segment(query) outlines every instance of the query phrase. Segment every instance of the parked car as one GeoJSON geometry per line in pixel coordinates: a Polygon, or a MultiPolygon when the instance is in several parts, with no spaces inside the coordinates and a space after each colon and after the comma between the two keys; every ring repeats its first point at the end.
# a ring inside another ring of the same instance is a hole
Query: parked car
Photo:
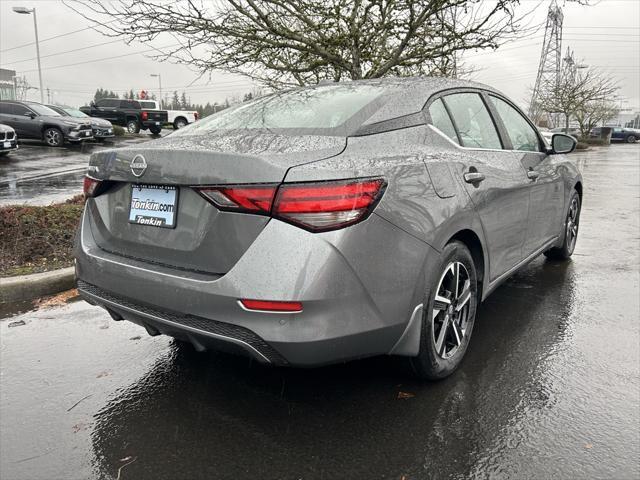
{"type": "Polygon", "coordinates": [[[104,118],[113,124],[126,127],[129,133],[137,133],[141,130],[145,130],[149,129],[153,134],[160,134],[163,124],[167,123],[167,112],[157,110],[143,109],[139,102],[135,100],[127,100],[108,98],[104,98],[90,104],[92,105],[80,107],[81,111],[92,117],[104,118]]]}
{"type": "Polygon", "coordinates": [[[14,129],[8,125],[0,124],[0,156],[6,156],[10,151],[18,149],[17,136],[14,129]]]}
{"type": "Polygon", "coordinates": [[[0,100],[0,123],[11,126],[21,139],[32,139],[43,140],[48,146],[59,147],[63,145],[65,140],[72,143],[77,143],[93,138],[90,123],[85,120],[62,116],[57,112],[42,104],[35,102],[0,100]]]}
{"type": "Polygon", "coordinates": [[[575,250],[584,184],[575,165],[561,154],[573,151],[577,142],[570,136],[555,133],[548,149],[532,122],[503,94],[485,85],[459,80],[420,78],[368,80],[311,87],[274,94],[214,114],[155,142],[92,154],[84,187],[87,199],[75,252],[78,289],[86,301],[106,308],[115,320],[126,319],[143,325],[151,335],[168,334],[200,349],[211,348],[246,354],[259,361],[276,365],[315,366],[381,354],[404,355],[421,378],[445,378],[458,367],[468,347],[479,303],[506,279],[541,253],[552,259],[567,260],[575,250]]]}
{"type": "Polygon", "coordinates": [[[47,106],[61,115],[82,119],[86,119],[90,122],[94,139],[101,141],[114,137],[113,125],[107,120],[96,117],[91,117],[78,109],[53,105],[47,105],[47,106]]]}
{"type": "Polygon", "coordinates": [[[580,138],[581,134],[580,129],[576,127],[570,127],[566,130],[565,127],[558,127],[550,130],[553,133],[563,133],[572,136],[577,139],[578,138],[580,138]]]}
{"type": "MultiPolygon", "coordinates": [[[[544,140],[547,146],[551,147],[551,141],[554,134],[551,130],[545,127],[540,127],[538,126],[537,128],[544,140]]],[[[562,132],[557,132],[560,133],[562,132]]]]}
{"type": "MultiPolygon", "coordinates": [[[[640,129],[636,129],[623,127],[608,127],[612,129],[611,134],[611,141],[617,141],[629,143],[634,143],[640,139],[640,129]]],[[[599,138],[601,134],[602,127],[597,127],[592,129],[590,133],[590,137],[595,138],[599,138]]]]}
{"type": "MultiPolygon", "coordinates": [[[[198,111],[176,110],[167,110],[168,118],[167,123],[172,125],[174,129],[179,129],[198,120],[198,111]]],[[[156,110],[161,110],[161,108],[157,101],[153,100],[140,100],[141,108],[156,110]]]]}

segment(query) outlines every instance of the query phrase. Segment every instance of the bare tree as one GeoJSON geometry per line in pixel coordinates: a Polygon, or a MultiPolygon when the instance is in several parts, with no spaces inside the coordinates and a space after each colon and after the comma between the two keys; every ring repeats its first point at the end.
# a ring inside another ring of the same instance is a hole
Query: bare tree
{"type": "Polygon", "coordinates": [[[578,70],[570,68],[563,68],[560,78],[557,84],[539,97],[539,106],[541,111],[553,113],[561,113],[564,117],[564,129],[568,131],[570,118],[579,115],[581,111],[586,111],[590,105],[608,103],[613,95],[619,87],[614,79],[605,75],[593,67],[585,70],[578,70]]]}
{"type": "Polygon", "coordinates": [[[527,24],[528,13],[519,17],[514,13],[519,0],[189,0],[185,2],[168,2],[164,0],[67,0],[66,4],[93,22],[97,29],[108,36],[122,36],[129,42],[148,42],[161,38],[173,37],[168,47],[158,49],[154,58],[188,64],[204,74],[215,69],[247,76],[271,87],[314,84],[324,79],[332,80],[374,78],[392,75],[439,75],[454,76],[460,71],[456,55],[467,50],[495,49],[503,42],[539,28],[527,24]]]}
{"type": "Polygon", "coordinates": [[[615,102],[611,100],[603,100],[601,101],[591,101],[587,102],[583,105],[578,107],[574,113],[574,116],[580,127],[581,136],[585,138],[589,136],[589,132],[595,127],[602,123],[615,117],[619,113],[619,109],[615,102]]]}

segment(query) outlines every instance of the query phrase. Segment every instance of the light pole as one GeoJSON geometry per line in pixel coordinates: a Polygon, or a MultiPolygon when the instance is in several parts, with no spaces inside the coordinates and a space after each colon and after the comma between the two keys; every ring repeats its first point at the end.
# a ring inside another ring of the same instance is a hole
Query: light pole
{"type": "Polygon", "coordinates": [[[150,74],[151,77],[157,77],[159,82],[159,99],[160,107],[162,110],[163,106],[162,87],[161,79],[161,75],[159,74],[150,74]]]}
{"type": "Polygon", "coordinates": [[[43,86],[41,64],[40,59],[39,44],[37,24],[36,13],[36,9],[35,7],[31,9],[24,7],[13,7],[12,10],[17,13],[22,14],[29,14],[33,13],[34,26],[35,32],[37,59],[39,79],[40,89],[40,93],[41,103],[44,103],[44,90],[43,86]]]}

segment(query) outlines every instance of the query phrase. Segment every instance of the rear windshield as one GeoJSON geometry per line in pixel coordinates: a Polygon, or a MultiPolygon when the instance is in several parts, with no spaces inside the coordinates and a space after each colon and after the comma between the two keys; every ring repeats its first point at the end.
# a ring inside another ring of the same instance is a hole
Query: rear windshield
{"type": "Polygon", "coordinates": [[[155,102],[145,101],[141,101],[139,102],[142,108],[147,109],[154,109],[156,108],[156,104],[155,102]]]}
{"type": "Polygon", "coordinates": [[[176,132],[174,135],[201,135],[213,131],[244,129],[273,131],[289,133],[325,135],[347,135],[355,131],[381,104],[386,89],[380,86],[340,84],[321,86],[275,94],[219,112],[176,132]]]}

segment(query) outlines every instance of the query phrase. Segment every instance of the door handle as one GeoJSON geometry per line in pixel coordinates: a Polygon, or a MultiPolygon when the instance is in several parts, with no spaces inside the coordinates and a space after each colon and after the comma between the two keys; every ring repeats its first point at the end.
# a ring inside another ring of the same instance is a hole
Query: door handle
{"type": "Polygon", "coordinates": [[[484,174],[481,173],[476,171],[472,171],[465,173],[464,176],[463,175],[465,182],[475,184],[480,182],[484,180],[485,178],[484,174]]]}
{"type": "Polygon", "coordinates": [[[527,172],[527,177],[530,179],[535,181],[539,177],[540,173],[531,169],[528,171],[527,172]]]}

